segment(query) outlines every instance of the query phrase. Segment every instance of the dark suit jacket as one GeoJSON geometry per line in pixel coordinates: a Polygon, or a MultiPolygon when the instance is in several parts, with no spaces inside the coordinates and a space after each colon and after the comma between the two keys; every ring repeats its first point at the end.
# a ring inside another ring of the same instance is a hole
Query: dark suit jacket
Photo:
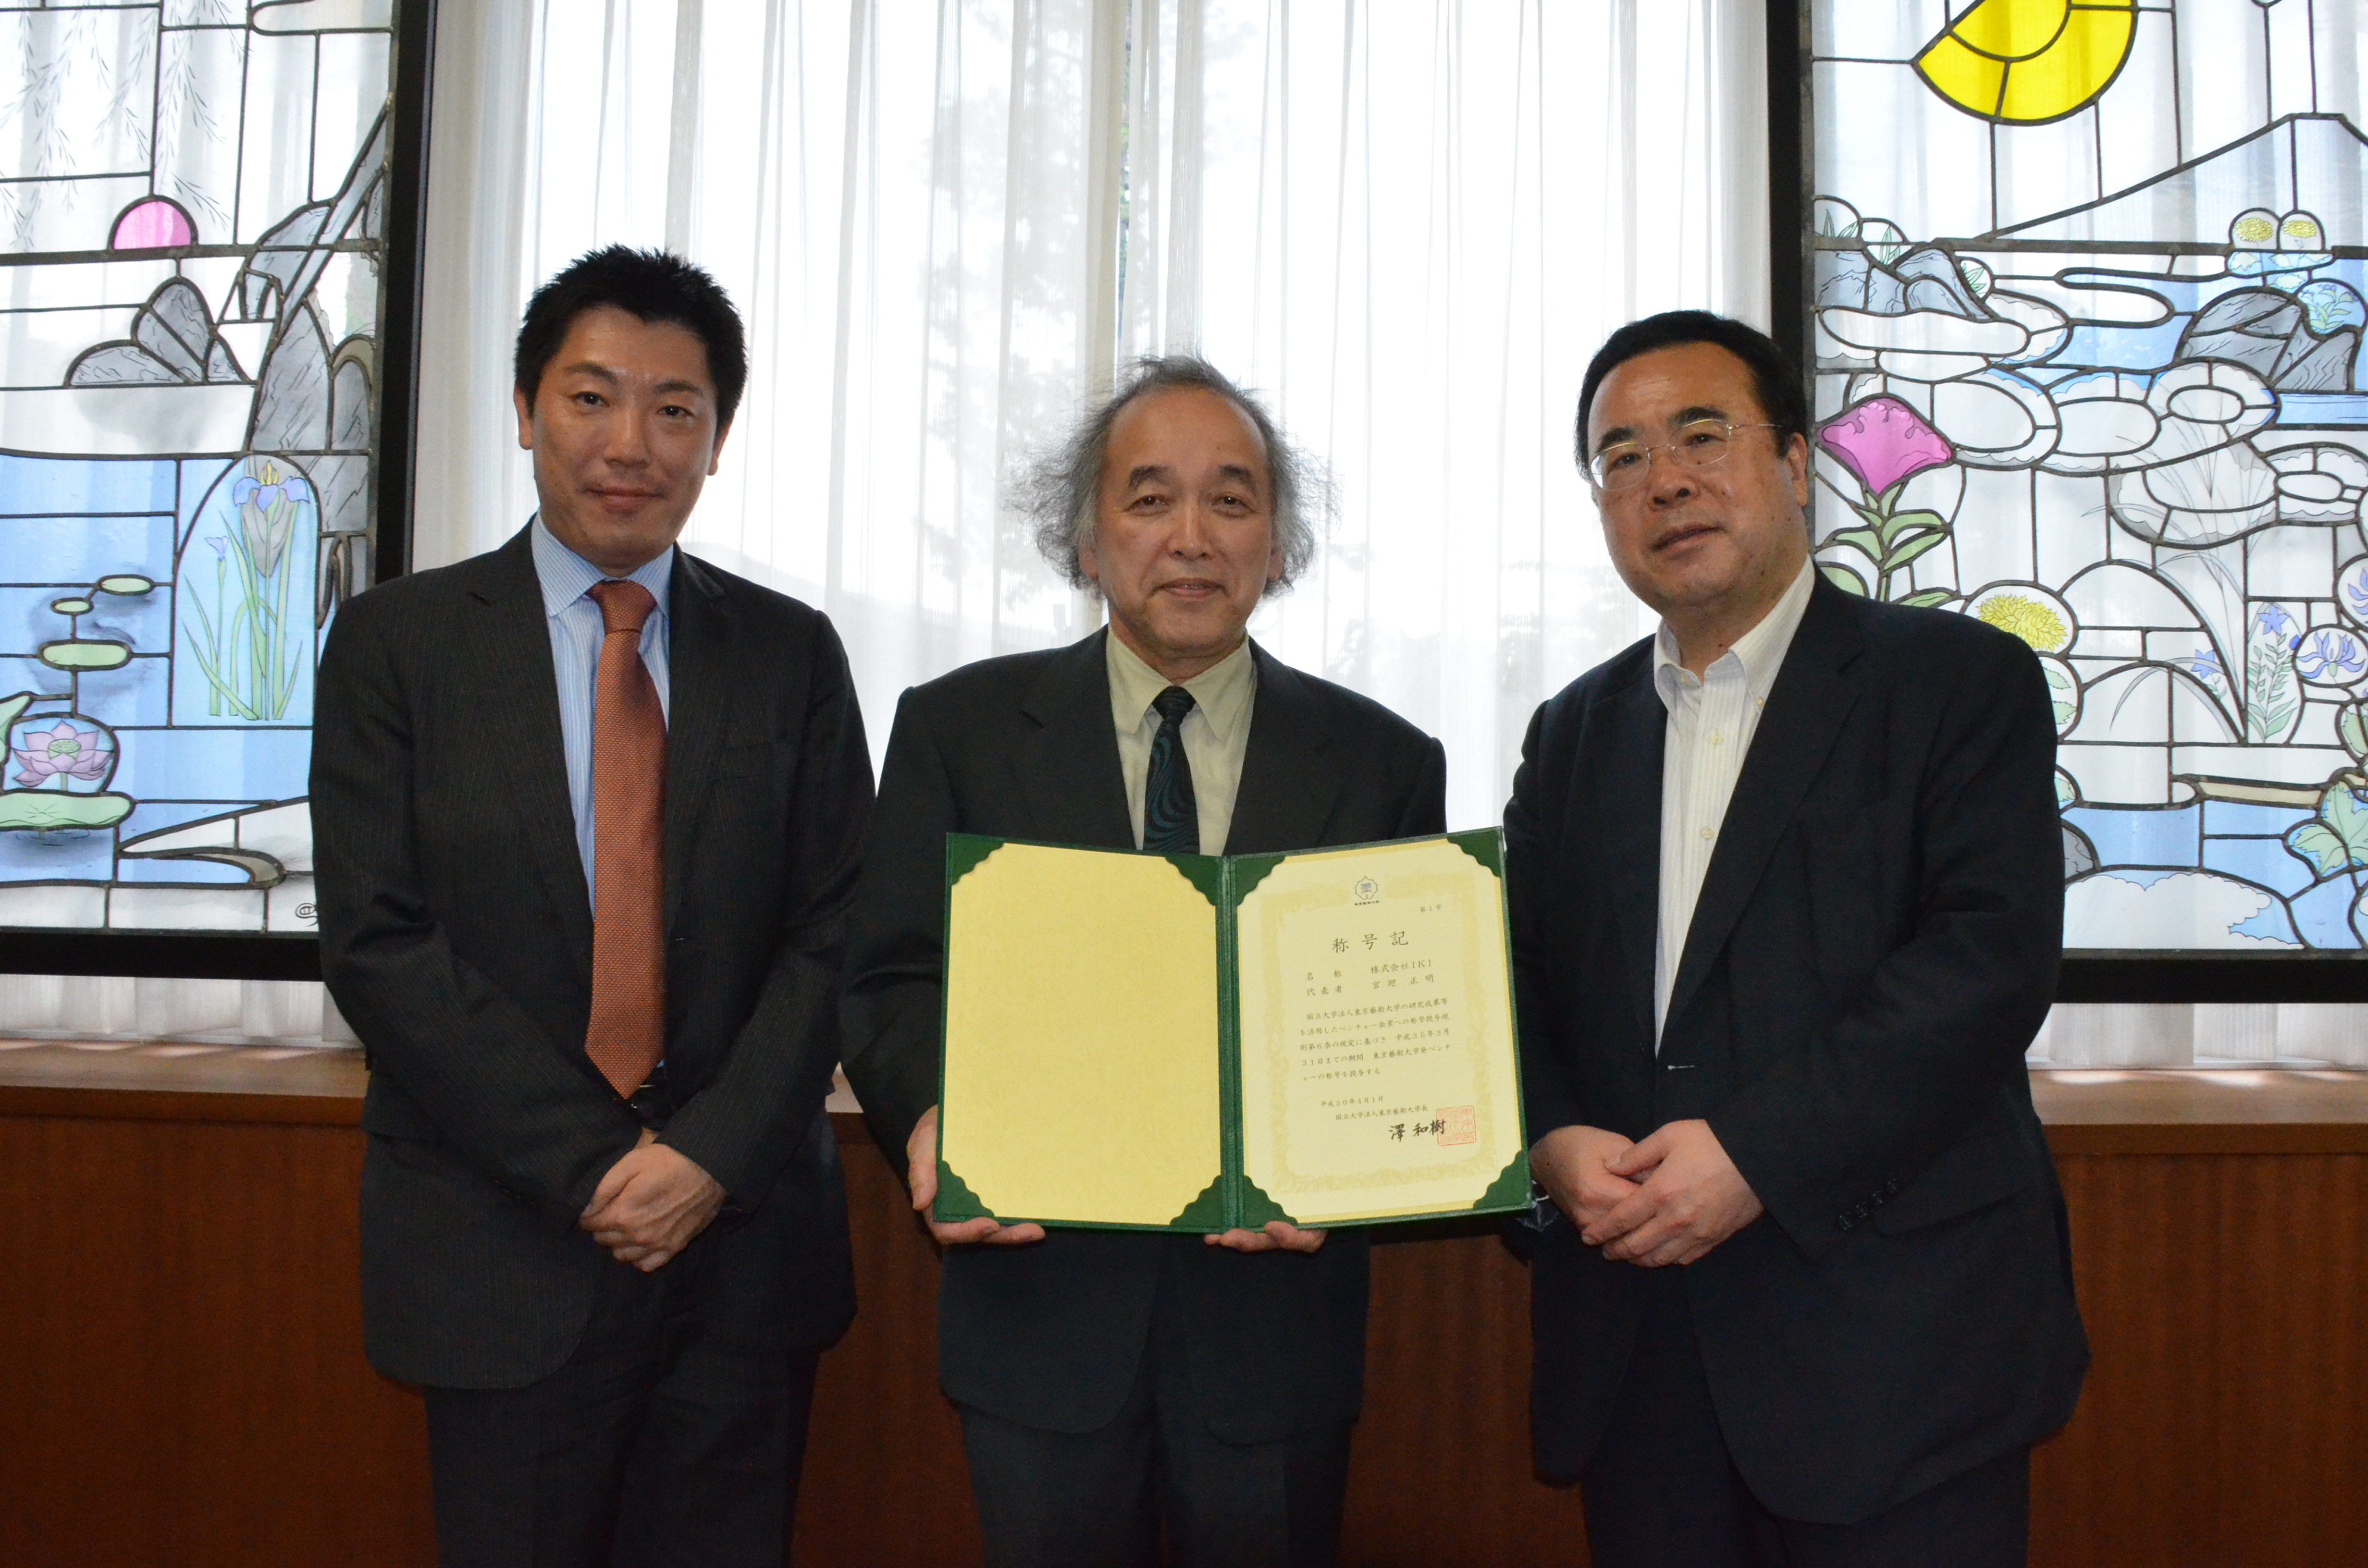
{"type": "MultiPolygon", "coordinates": [[[[622,1267],[575,1224],[600,1177],[634,1143],[639,1124],[583,1050],[590,1001],[592,920],[566,783],[546,613],[525,531],[495,552],[375,587],[339,611],[319,668],[312,781],[324,979],[370,1054],[361,1236],[367,1351],[389,1376],[445,1387],[520,1387],[555,1370],[578,1342],[603,1270],[622,1267]]],[[[680,1107],[662,1135],[725,1187],[730,1205],[691,1247],[730,1248],[741,1215],[770,1206],[756,1234],[789,1238],[779,1281],[791,1343],[830,1343],[853,1312],[843,1194],[823,1104],[837,1051],[836,997],[844,925],[872,792],[869,758],[844,655],[825,617],[803,605],[678,553],[670,588],[670,705],[665,833],[668,1076],[680,1107]]]]}
{"type": "MultiPolygon", "coordinates": [[[[2027,647],[1966,617],[1853,599],[1819,581],[1762,713],[1701,892],[1656,1058],[1653,1017],[1665,710],[1654,688],[1649,638],[1577,680],[1537,711],[1507,815],[1508,880],[1530,1133],[1585,1123],[1639,1138],[1668,1121],[1703,1116],[1768,1211],[1685,1272],[1688,1293],[1723,1431],[1742,1474],[1762,1503],[1787,1517],[1848,1523],[2057,1428],[2069,1418],[2087,1362],[2055,1174],[2031,1101],[2023,1055],[2053,997],[2062,928],[2061,847],[2053,783],[2054,723],[2044,676],[2027,647]]],[[[1594,1451],[1620,1387],[1642,1308],[1642,1271],[1586,1249],[1559,1217],[1540,1237],[1533,1269],[1535,1460],[1548,1476],[1574,1476],[1594,1451]]]]}
{"type": "MultiPolygon", "coordinates": [[[[1241,1442],[1275,1440],[1312,1425],[1353,1418],[1360,1405],[1368,1269],[1364,1233],[1337,1231],[1316,1255],[1241,1254],[1207,1246],[1201,1237],[1056,1229],[1041,1244],[951,1248],[944,1260],[939,1324],[941,1383],[953,1399],[1038,1429],[1087,1432],[1112,1419],[1133,1386],[1163,1267],[1181,1293],[1201,1410],[1219,1437],[1241,1442]]],[[[944,835],[955,831],[1131,850],[1133,840],[1112,720],[1102,631],[1064,649],[981,661],[905,694],[893,729],[849,941],[845,1068],[891,1162],[903,1176],[905,1142],[921,1114],[937,1102],[942,993],[944,835]]],[[[1256,646],[1257,693],[1227,853],[1277,852],[1443,832],[1445,765],[1440,744],[1372,701],[1281,665],[1256,646]]]]}

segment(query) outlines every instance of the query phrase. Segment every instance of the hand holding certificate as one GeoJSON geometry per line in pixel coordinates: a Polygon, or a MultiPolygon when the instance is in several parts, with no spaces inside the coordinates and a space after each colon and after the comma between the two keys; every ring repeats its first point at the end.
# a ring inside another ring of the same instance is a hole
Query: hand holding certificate
{"type": "Polygon", "coordinates": [[[1281,1221],[1304,1228],[1518,1210],[1529,1203],[1502,895],[1500,836],[1492,831],[1278,856],[1159,857],[951,835],[938,1195],[932,1217],[1214,1233],[1281,1221]]]}

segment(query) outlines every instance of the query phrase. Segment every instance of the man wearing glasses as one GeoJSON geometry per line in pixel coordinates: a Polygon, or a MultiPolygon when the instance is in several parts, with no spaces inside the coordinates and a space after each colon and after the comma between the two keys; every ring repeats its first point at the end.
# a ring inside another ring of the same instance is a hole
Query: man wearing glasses
{"type": "Polygon", "coordinates": [[[1878,603],[1822,578],[1810,562],[1810,458],[1801,381],[1771,341],[1741,324],[1690,311],[1652,317],[1615,332],[1585,374],[1577,432],[1611,557],[1631,589],[1663,617],[1657,633],[1578,679],[1536,713],[1507,812],[1508,868],[1532,1163],[1550,1197],[1534,1254],[1533,1443],[1540,1473],[1582,1484],[1592,1560],[1602,1568],[1936,1563],[1965,1568],[2025,1562],[2030,1446],[2068,1420],[2089,1357],[2072,1294],[2063,1207],[2021,1061],[2054,994],[2063,909],[2051,702],[2032,651],[1967,616],[1878,603]]]}

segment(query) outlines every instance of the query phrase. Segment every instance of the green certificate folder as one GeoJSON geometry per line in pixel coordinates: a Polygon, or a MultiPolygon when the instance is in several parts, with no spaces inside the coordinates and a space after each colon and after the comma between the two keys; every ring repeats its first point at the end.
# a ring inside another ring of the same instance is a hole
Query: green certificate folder
{"type": "Polygon", "coordinates": [[[1517,1210],[1530,1202],[1502,886],[1502,835],[1492,830],[1283,855],[1158,856],[949,835],[937,1220],[991,1215],[1003,1221],[1189,1232],[1258,1227],[1272,1219],[1314,1227],[1517,1210]]]}

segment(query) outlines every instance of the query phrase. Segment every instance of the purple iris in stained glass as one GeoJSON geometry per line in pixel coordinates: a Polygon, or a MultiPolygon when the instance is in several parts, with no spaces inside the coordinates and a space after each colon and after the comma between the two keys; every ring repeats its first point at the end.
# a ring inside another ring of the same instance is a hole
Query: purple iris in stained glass
{"type": "Polygon", "coordinates": [[[233,484],[231,497],[233,505],[243,505],[251,500],[258,508],[268,510],[284,494],[290,500],[300,501],[309,498],[309,487],[304,478],[291,473],[275,483],[268,483],[250,475],[242,474],[233,484]]]}
{"type": "Polygon", "coordinates": [[[2333,675],[2338,679],[2368,669],[2368,660],[2353,639],[2329,629],[2321,629],[2305,641],[2297,639],[2296,671],[2304,679],[2317,681],[2333,675]]]}
{"type": "Polygon", "coordinates": [[[232,486],[232,499],[240,516],[240,536],[248,560],[258,578],[270,578],[275,574],[291,533],[298,504],[309,496],[309,489],[302,478],[268,461],[259,463],[260,476],[243,474],[232,486]]]}

